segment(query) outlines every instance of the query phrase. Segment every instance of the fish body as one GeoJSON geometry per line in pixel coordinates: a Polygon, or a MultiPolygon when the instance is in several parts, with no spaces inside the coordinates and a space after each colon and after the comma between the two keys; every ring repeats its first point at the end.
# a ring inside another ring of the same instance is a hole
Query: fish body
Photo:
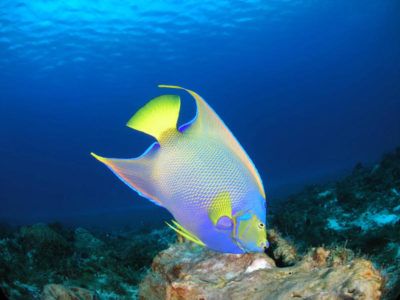
{"type": "MultiPolygon", "coordinates": [[[[233,253],[255,252],[262,251],[267,244],[264,223],[266,216],[265,192],[259,175],[250,159],[229,130],[216,114],[200,96],[190,90],[186,90],[194,97],[197,107],[196,117],[190,122],[177,129],[176,124],[180,107],[179,97],[175,95],[166,95],[153,99],[133,116],[127,125],[132,128],[142,131],[155,137],[158,141],[150,146],[141,157],[130,159],[109,159],[94,155],[98,159],[109,167],[118,177],[144,197],[167,209],[175,218],[172,228],[192,241],[220,252],[233,253]]],[[[164,86],[174,88],[180,88],[173,86],[164,86]]]]}

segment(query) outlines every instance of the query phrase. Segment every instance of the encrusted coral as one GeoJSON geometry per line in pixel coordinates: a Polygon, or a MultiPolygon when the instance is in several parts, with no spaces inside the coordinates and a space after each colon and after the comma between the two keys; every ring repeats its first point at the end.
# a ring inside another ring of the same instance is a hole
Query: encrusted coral
{"type": "Polygon", "coordinates": [[[140,285],[139,299],[163,299],[178,300],[193,299],[214,300],[232,299],[273,300],[297,298],[302,299],[358,299],[371,300],[380,299],[383,280],[379,272],[374,268],[370,262],[363,259],[356,259],[350,262],[335,259],[331,258],[331,251],[321,248],[313,249],[301,259],[292,266],[279,268],[272,259],[263,253],[238,255],[217,253],[187,242],[172,245],[169,249],[162,251],[154,260],[150,271],[140,285]],[[330,261],[335,261],[335,265],[331,264],[330,261]]]}

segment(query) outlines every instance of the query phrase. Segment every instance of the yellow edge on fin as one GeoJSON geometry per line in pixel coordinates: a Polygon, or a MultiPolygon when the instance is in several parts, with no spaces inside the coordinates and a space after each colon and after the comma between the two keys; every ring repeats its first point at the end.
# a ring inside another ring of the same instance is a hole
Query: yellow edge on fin
{"type": "Polygon", "coordinates": [[[181,225],[175,221],[173,219],[172,221],[173,223],[176,227],[173,226],[167,222],[165,222],[168,226],[176,232],[181,235],[185,238],[201,246],[205,246],[205,244],[198,238],[193,234],[187,230],[181,225]]]}
{"type": "Polygon", "coordinates": [[[185,88],[179,86],[173,85],[167,85],[161,84],[157,86],[160,88],[171,88],[180,89],[184,89],[185,91],[185,88]]]}
{"type": "Polygon", "coordinates": [[[94,158],[103,163],[106,163],[106,158],[100,156],[92,152],[89,154],[92,155],[94,158]]]}

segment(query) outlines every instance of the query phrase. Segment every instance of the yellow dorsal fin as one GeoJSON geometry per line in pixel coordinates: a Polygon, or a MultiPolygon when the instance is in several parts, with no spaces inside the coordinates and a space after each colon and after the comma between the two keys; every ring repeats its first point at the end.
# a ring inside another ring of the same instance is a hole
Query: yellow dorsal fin
{"type": "Polygon", "coordinates": [[[173,225],[170,224],[166,222],[167,225],[172,229],[185,238],[201,246],[205,246],[205,245],[200,239],[177,222],[173,220],[172,221],[173,225]]]}
{"type": "Polygon", "coordinates": [[[177,131],[176,126],[179,115],[180,107],[180,97],[176,95],[162,95],[151,100],[144,106],[128,121],[127,126],[131,128],[148,134],[156,138],[160,142],[164,133],[172,131],[177,131]]]}
{"type": "Polygon", "coordinates": [[[230,196],[228,192],[221,192],[213,199],[208,211],[209,216],[214,225],[216,225],[219,219],[224,216],[231,218],[232,218],[232,209],[231,200],[230,196]]]}

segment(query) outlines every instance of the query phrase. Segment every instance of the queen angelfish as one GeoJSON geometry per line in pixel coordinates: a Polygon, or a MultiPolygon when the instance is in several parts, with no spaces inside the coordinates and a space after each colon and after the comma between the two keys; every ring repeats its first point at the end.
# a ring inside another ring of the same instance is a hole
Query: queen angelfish
{"type": "Polygon", "coordinates": [[[176,95],[164,95],[154,98],[144,106],[128,121],[127,126],[150,135],[157,140],[140,157],[128,159],[105,158],[92,153],[94,157],[111,169],[120,179],[142,196],[167,209],[175,219],[168,225],[186,239],[220,252],[231,253],[262,252],[268,245],[265,226],[266,212],[265,193],[261,179],[254,165],[242,147],[224,123],[209,105],[195,92],[176,86],[159,85],[163,88],[185,89],[195,100],[198,112],[193,120],[177,128],[177,122],[180,110],[180,97],[176,95]]]}

